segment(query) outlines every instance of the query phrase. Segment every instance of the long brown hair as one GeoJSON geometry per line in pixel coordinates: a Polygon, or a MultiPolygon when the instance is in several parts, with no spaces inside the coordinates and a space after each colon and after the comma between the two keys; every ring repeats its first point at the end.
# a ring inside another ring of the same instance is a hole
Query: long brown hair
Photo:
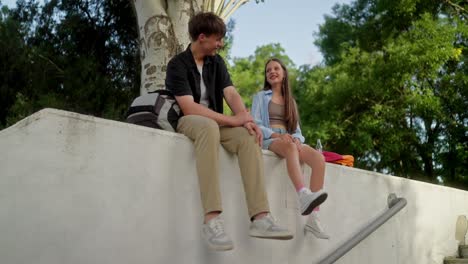
{"type": "Polygon", "coordinates": [[[288,71],[284,64],[280,60],[276,58],[272,58],[267,61],[265,65],[264,76],[264,90],[271,90],[272,88],[270,84],[268,83],[266,74],[267,66],[272,60],[280,64],[284,72],[284,78],[282,82],[282,89],[281,87],[282,94],[285,100],[285,120],[287,125],[287,129],[289,133],[294,133],[296,130],[298,125],[299,119],[296,102],[292,94],[289,84],[288,71]]]}

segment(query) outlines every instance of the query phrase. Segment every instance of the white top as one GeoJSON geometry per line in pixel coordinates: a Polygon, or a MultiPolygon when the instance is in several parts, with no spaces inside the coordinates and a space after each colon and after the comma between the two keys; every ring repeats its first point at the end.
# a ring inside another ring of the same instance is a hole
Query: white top
{"type": "Polygon", "coordinates": [[[206,86],[203,80],[203,66],[201,66],[197,64],[197,67],[201,77],[200,80],[200,89],[201,91],[200,104],[205,105],[203,106],[209,107],[209,103],[206,90],[206,86]]]}

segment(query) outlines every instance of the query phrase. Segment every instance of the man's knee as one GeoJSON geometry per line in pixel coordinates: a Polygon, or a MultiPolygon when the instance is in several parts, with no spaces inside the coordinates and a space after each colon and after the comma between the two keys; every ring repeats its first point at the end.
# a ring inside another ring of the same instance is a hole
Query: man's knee
{"type": "Polygon", "coordinates": [[[235,127],[236,131],[235,132],[237,136],[237,140],[238,140],[240,144],[253,145],[257,144],[255,135],[251,135],[248,131],[248,130],[242,127],[235,127]]]}
{"type": "Polygon", "coordinates": [[[211,141],[219,142],[220,134],[219,130],[219,126],[216,121],[206,117],[195,115],[191,115],[187,116],[183,116],[179,122],[183,122],[180,128],[185,129],[186,126],[189,130],[194,130],[197,138],[204,137],[211,141]]]}
{"type": "Polygon", "coordinates": [[[219,143],[220,139],[220,135],[219,126],[214,120],[208,118],[204,118],[206,119],[202,122],[200,129],[200,136],[204,136],[208,140],[213,141],[219,143]]]}

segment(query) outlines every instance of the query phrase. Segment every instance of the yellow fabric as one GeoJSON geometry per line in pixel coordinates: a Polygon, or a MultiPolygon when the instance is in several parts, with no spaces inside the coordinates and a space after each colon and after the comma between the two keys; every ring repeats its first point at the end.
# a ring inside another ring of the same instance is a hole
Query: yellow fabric
{"type": "Polygon", "coordinates": [[[354,157],[351,155],[342,155],[343,159],[331,162],[333,163],[343,165],[345,166],[352,167],[354,166],[354,157]]]}

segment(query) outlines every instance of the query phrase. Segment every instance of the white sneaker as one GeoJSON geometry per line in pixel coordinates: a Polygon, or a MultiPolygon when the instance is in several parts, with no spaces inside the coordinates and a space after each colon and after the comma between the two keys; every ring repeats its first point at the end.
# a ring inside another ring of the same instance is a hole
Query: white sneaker
{"type": "Polygon", "coordinates": [[[233,249],[233,242],[226,233],[225,234],[223,221],[218,214],[218,216],[212,219],[207,223],[203,225],[203,236],[209,247],[214,250],[220,251],[224,251],[233,249]]]}
{"type": "Polygon", "coordinates": [[[271,239],[288,240],[294,238],[291,232],[285,228],[281,227],[275,223],[275,221],[271,215],[267,214],[266,216],[260,219],[253,221],[250,226],[249,233],[250,236],[260,238],[271,239]]]}
{"type": "Polygon", "coordinates": [[[300,211],[302,215],[309,215],[313,210],[315,208],[321,204],[327,199],[328,195],[327,193],[322,190],[315,192],[314,193],[310,191],[311,190],[307,188],[299,192],[300,211]]]}
{"type": "Polygon", "coordinates": [[[319,220],[317,212],[313,212],[308,218],[305,227],[305,233],[310,232],[316,237],[320,239],[329,239],[330,237],[324,230],[319,220]]]}

